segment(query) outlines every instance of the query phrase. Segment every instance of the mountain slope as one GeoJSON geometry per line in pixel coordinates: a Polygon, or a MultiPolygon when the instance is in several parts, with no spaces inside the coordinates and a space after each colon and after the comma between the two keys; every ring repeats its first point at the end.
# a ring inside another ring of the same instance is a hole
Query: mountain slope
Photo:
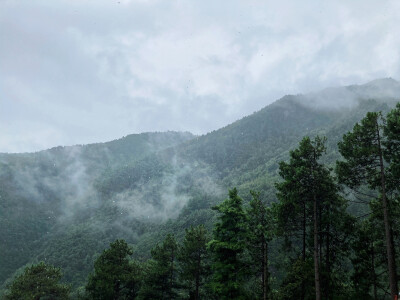
{"type": "Polygon", "coordinates": [[[183,142],[193,138],[192,134],[186,133],[166,132],[168,133],[146,133],[138,135],[131,135],[115,141],[84,146],[58,147],[48,150],[35,153],[15,154],[0,154],[0,252],[2,256],[0,263],[0,282],[2,282],[18,268],[31,260],[36,250],[42,245],[43,241],[48,240],[55,228],[73,223],[75,218],[86,218],[88,211],[96,208],[99,204],[96,200],[96,193],[93,187],[96,178],[107,172],[111,167],[116,168],[134,162],[155,152],[183,142]]]}
{"type": "Polygon", "coordinates": [[[96,255],[111,241],[122,237],[135,246],[137,257],[146,257],[150,248],[168,231],[173,232],[179,237],[190,224],[204,223],[210,228],[214,217],[213,212],[208,208],[223,199],[228,187],[237,186],[246,199],[249,188],[260,190],[267,201],[274,201],[274,182],[278,180],[277,171],[278,162],[287,158],[289,150],[296,146],[303,136],[320,134],[328,136],[327,164],[333,162],[338,156],[336,145],[341,136],[347,131],[369,111],[388,111],[400,97],[400,84],[392,79],[381,79],[363,85],[333,88],[306,95],[286,96],[257,112],[225,127],[199,137],[194,137],[189,134],[169,133],[134,135],[111,143],[74,147],[57,148],[33,154],[0,155],[0,227],[1,251],[8,259],[0,261],[0,281],[4,280],[18,268],[31,261],[44,260],[63,268],[66,275],[66,280],[77,286],[83,283],[96,255]]]}

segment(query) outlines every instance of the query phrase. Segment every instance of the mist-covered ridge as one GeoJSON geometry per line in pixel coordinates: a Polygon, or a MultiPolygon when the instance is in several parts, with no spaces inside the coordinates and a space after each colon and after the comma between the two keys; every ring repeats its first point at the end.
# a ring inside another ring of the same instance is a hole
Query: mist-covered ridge
{"type": "Polygon", "coordinates": [[[337,141],[361,119],[367,111],[388,111],[400,98],[400,83],[392,79],[378,79],[363,85],[330,88],[309,94],[285,96],[257,112],[222,128],[201,136],[194,136],[189,133],[170,132],[134,134],[106,143],[60,147],[34,153],[12,154],[0,154],[0,252],[3,257],[0,261],[0,285],[26,264],[42,260],[63,268],[66,280],[76,287],[81,285],[92,268],[94,259],[109,243],[117,238],[124,238],[135,247],[135,257],[147,257],[149,251],[164,233],[173,231],[179,239],[188,225],[205,224],[210,228],[214,219],[214,213],[209,208],[224,199],[227,188],[237,186],[244,194],[250,189],[259,190],[267,201],[274,201],[278,163],[288,158],[288,152],[295,147],[303,136],[320,134],[328,137],[328,152],[325,158],[328,164],[338,158],[337,141]]]}

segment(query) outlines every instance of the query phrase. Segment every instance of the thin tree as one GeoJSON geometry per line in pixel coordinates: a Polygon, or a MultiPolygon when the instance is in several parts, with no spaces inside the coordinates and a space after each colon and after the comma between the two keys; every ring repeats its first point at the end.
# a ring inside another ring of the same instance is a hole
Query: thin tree
{"type": "Polygon", "coordinates": [[[179,276],[184,286],[188,292],[190,299],[199,300],[201,295],[201,290],[205,282],[205,279],[209,272],[208,257],[206,246],[208,240],[207,237],[207,232],[203,224],[196,227],[190,227],[190,229],[186,229],[186,234],[181,247],[179,249],[178,259],[179,265],[179,276]]]}
{"type": "Polygon", "coordinates": [[[355,125],[352,131],[344,135],[342,141],[338,144],[340,152],[346,161],[337,161],[336,171],[338,175],[340,182],[352,188],[356,188],[366,184],[371,188],[379,191],[381,200],[384,224],[384,238],[386,245],[387,261],[389,277],[390,291],[392,298],[398,295],[397,273],[396,268],[395,253],[390,215],[389,210],[387,173],[389,172],[386,167],[388,164],[384,157],[386,151],[385,146],[387,142],[383,133],[385,122],[381,112],[369,112],[361,121],[355,125]]]}
{"type": "MultiPolygon", "coordinates": [[[[280,162],[280,174],[285,181],[276,185],[278,192],[277,196],[280,201],[280,205],[278,205],[278,218],[280,224],[291,218],[299,220],[302,226],[302,259],[304,264],[306,257],[306,247],[307,221],[311,209],[312,228],[309,230],[313,235],[313,252],[315,297],[321,300],[321,287],[319,245],[319,204],[320,206],[323,185],[321,185],[321,179],[329,175],[321,164],[317,161],[325,150],[325,138],[316,137],[313,141],[308,137],[305,137],[300,143],[298,148],[290,152],[290,163],[280,162]],[[287,215],[288,210],[292,213],[287,215]]],[[[302,285],[301,298],[304,299],[305,287],[305,278],[302,278],[302,285]]],[[[298,226],[293,229],[298,231],[298,226]]]]}
{"type": "Polygon", "coordinates": [[[145,270],[144,282],[139,292],[138,299],[167,299],[169,300],[177,298],[177,281],[176,258],[178,247],[175,238],[172,234],[168,234],[161,245],[156,245],[151,251],[152,258],[148,261],[145,270]]]}
{"type": "Polygon", "coordinates": [[[261,299],[267,300],[270,296],[270,287],[269,283],[270,279],[270,274],[268,268],[268,244],[271,239],[271,214],[265,203],[261,201],[259,192],[250,191],[252,198],[246,210],[248,218],[247,250],[250,255],[250,267],[254,274],[260,279],[259,284],[261,288],[261,299]]]}

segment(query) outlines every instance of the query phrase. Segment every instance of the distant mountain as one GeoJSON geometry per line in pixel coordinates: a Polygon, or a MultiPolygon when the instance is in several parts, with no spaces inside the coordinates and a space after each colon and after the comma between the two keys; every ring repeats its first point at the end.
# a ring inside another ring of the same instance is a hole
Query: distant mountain
{"type": "Polygon", "coordinates": [[[392,79],[379,79],[366,84],[326,89],[315,93],[285,96],[257,112],[225,127],[202,136],[174,132],[133,135],[108,143],[69,147],[59,147],[35,153],[19,154],[0,154],[0,254],[0,282],[5,281],[19,268],[28,263],[43,260],[63,268],[66,280],[78,286],[83,284],[97,254],[116,238],[124,238],[135,247],[135,257],[146,257],[151,247],[167,232],[174,232],[179,239],[187,226],[203,223],[210,228],[215,216],[209,208],[224,198],[228,188],[236,186],[246,200],[249,189],[258,189],[269,202],[275,199],[274,183],[278,180],[277,170],[279,161],[287,159],[289,150],[296,146],[304,135],[324,135],[328,137],[328,152],[325,159],[328,164],[338,158],[337,143],[346,132],[369,111],[389,111],[400,98],[400,83],[392,79]]]}
{"type": "Polygon", "coordinates": [[[2,256],[0,263],[0,282],[2,282],[18,268],[32,260],[34,254],[40,247],[53,233],[55,228],[61,228],[66,224],[73,224],[73,220],[82,213],[82,218],[88,215],[84,214],[99,205],[95,198],[94,184],[97,178],[115,168],[122,168],[156,152],[192,139],[194,136],[188,133],[166,132],[164,133],[147,133],[132,135],[110,142],[87,145],[87,146],[58,147],[35,153],[13,154],[0,154],[0,252],[2,256]]]}

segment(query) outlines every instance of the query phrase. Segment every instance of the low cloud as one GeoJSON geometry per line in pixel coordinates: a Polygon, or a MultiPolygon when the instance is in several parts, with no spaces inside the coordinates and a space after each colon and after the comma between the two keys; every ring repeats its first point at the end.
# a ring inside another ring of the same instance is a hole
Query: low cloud
{"type": "Polygon", "coordinates": [[[314,109],[327,110],[334,110],[351,109],[357,107],[360,100],[373,99],[400,99],[400,82],[397,81],[391,78],[381,79],[375,80],[363,85],[353,85],[345,87],[334,87],[323,89],[322,91],[306,94],[299,97],[302,104],[314,109]]]}
{"type": "Polygon", "coordinates": [[[257,110],[286,94],[308,93],[331,86],[359,84],[381,77],[400,78],[400,55],[397,50],[400,46],[399,1],[341,1],[327,2],[305,1],[233,1],[228,4],[211,1],[192,2],[178,1],[104,1],[36,1],[0,1],[0,38],[6,42],[0,44],[0,88],[2,95],[0,102],[0,152],[19,152],[34,151],[58,145],[83,144],[114,139],[131,133],[172,130],[187,131],[200,134],[216,129],[257,110]]]}

